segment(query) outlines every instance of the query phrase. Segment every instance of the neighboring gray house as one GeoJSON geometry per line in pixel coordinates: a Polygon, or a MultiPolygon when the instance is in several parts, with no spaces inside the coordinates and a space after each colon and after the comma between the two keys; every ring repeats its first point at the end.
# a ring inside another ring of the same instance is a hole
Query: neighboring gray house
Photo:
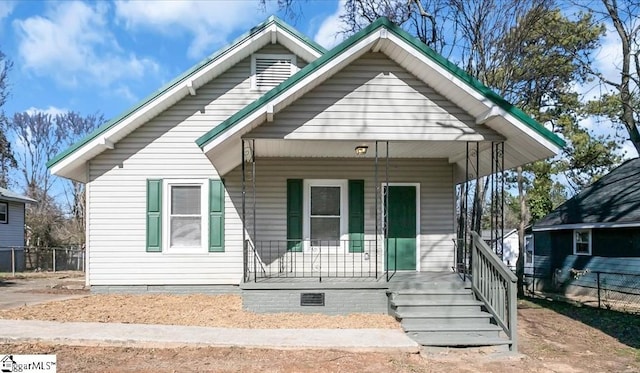
{"type": "MultiPolygon", "coordinates": [[[[245,308],[263,311],[387,312],[387,293],[393,275],[450,275],[454,264],[456,227],[454,186],[470,177],[465,168],[472,154],[479,175],[489,175],[498,147],[505,170],[557,154],[564,143],[558,137],[386,19],[380,19],[328,52],[276,18],[271,18],[229,46],[198,64],[128,111],[109,122],[49,162],[51,173],[87,184],[87,283],[95,291],[134,290],[242,290],[245,308]]],[[[493,261],[485,262],[497,268],[493,280],[505,269],[493,261]]]]}
{"type": "Polygon", "coordinates": [[[16,270],[23,270],[24,266],[25,226],[25,204],[37,202],[35,200],[10,191],[4,188],[0,188],[0,271],[12,271],[12,263],[15,263],[16,270]],[[14,258],[12,258],[12,250],[14,258]]]}
{"type": "Polygon", "coordinates": [[[625,273],[640,276],[640,187],[640,158],[628,160],[583,190],[533,225],[535,276],[541,279],[539,288],[555,289],[561,284],[594,287],[597,272],[625,273]],[[572,276],[572,272],[582,274],[579,276],[572,276]]]}

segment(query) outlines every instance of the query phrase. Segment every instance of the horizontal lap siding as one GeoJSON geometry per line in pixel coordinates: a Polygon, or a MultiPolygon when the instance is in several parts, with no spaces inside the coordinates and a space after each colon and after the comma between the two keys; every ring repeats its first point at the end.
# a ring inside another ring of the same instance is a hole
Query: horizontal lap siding
{"type": "MultiPolygon", "coordinates": [[[[195,254],[149,253],[145,251],[146,223],[146,179],[197,178],[202,179],[217,178],[217,172],[195,143],[196,139],[227,118],[257,98],[260,94],[250,89],[250,58],[247,58],[225,73],[197,90],[197,95],[187,97],[116,144],[115,149],[106,151],[90,161],[90,181],[88,185],[89,223],[89,284],[94,285],[169,285],[238,284],[242,276],[242,233],[238,207],[227,197],[225,203],[225,252],[195,254]]],[[[277,45],[267,47],[259,52],[291,53],[277,45]]],[[[203,239],[209,236],[205,233],[203,239]]]]}
{"type": "Polygon", "coordinates": [[[24,203],[1,201],[8,203],[8,224],[0,224],[0,248],[13,247],[21,247],[25,245],[24,224],[24,203]]]}
{"type": "Polygon", "coordinates": [[[478,134],[495,139],[496,133],[484,125],[476,125],[473,118],[404,69],[380,53],[369,53],[353,63],[276,115],[273,122],[264,124],[251,133],[256,137],[302,139],[313,139],[325,136],[333,138],[357,139],[366,136],[384,139],[405,138],[410,135],[415,140],[422,138],[437,140],[455,140],[462,134],[478,134]]]}
{"type": "MultiPolygon", "coordinates": [[[[256,158],[256,210],[257,214],[256,241],[280,241],[286,239],[286,179],[365,179],[365,228],[367,240],[375,239],[374,163],[370,160],[356,159],[343,159],[261,158],[256,158]]],[[[448,270],[453,264],[454,208],[453,168],[445,159],[390,159],[389,178],[391,182],[406,183],[420,183],[421,263],[421,270],[448,270]]],[[[233,202],[239,208],[241,204],[241,173],[239,169],[235,169],[226,176],[226,186],[233,202]]],[[[252,214],[253,198],[253,190],[249,184],[247,191],[247,213],[252,214]]],[[[379,170],[379,182],[384,181],[384,169],[382,161],[379,170]]],[[[251,224],[247,230],[252,233],[251,224]]]]}

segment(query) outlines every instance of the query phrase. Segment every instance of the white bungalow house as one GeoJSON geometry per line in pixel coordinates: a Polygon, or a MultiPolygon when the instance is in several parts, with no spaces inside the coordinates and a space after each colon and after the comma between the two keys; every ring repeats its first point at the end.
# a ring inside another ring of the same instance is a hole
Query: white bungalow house
{"type": "MultiPolygon", "coordinates": [[[[388,291],[394,297],[393,279],[438,286],[458,279],[451,272],[455,259],[455,185],[471,177],[490,174],[498,160],[507,169],[557,154],[563,143],[561,139],[383,17],[328,52],[273,16],[226,48],[204,60],[120,116],[112,120],[49,162],[51,173],[87,184],[87,283],[96,291],[144,291],[193,289],[200,291],[242,290],[245,308],[262,311],[388,312],[388,291]]],[[[494,267],[474,277],[473,290],[507,329],[513,330],[515,316],[499,310],[489,295],[478,293],[480,279],[511,282],[493,257],[474,261],[479,271],[482,263],[494,267]]],[[[396,316],[401,317],[401,298],[395,298],[396,316]]],[[[461,280],[454,291],[469,290],[461,280]]]]}

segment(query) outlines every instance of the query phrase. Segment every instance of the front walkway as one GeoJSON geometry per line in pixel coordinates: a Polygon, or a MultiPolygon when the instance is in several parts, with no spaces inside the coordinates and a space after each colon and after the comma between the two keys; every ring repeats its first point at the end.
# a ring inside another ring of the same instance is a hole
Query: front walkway
{"type": "Polygon", "coordinates": [[[123,346],[157,348],[194,347],[200,346],[215,347],[231,347],[285,349],[332,349],[358,351],[391,351],[418,352],[420,347],[401,330],[393,329],[243,329],[164,325],[150,325],[140,324],[59,322],[26,320],[0,320],[0,340],[23,342],[52,342],[58,344],[100,346],[123,346]]]}

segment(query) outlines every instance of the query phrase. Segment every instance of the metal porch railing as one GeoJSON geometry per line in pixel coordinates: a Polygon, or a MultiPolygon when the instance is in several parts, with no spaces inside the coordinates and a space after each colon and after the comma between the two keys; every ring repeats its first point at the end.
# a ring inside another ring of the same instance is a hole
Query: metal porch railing
{"type": "Polygon", "coordinates": [[[257,281],[261,279],[276,278],[314,278],[320,281],[329,278],[378,278],[382,273],[382,246],[374,240],[358,240],[355,246],[353,240],[322,241],[318,240],[311,241],[289,240],[268,240],[264,241],[247,242],[248,260],[245,277],[246,281],[257,281]]]}
{"type": "Polygon", "coordinates": [[[476,232],[471,232],[472,238],[471,279],[473,291],[480,300],[485,303],[485,307],[494,317],[498,325],[502,327],[510,341],[510,351],[517,351],[517,278],[512,272],[488,246],[476,232]]]}

